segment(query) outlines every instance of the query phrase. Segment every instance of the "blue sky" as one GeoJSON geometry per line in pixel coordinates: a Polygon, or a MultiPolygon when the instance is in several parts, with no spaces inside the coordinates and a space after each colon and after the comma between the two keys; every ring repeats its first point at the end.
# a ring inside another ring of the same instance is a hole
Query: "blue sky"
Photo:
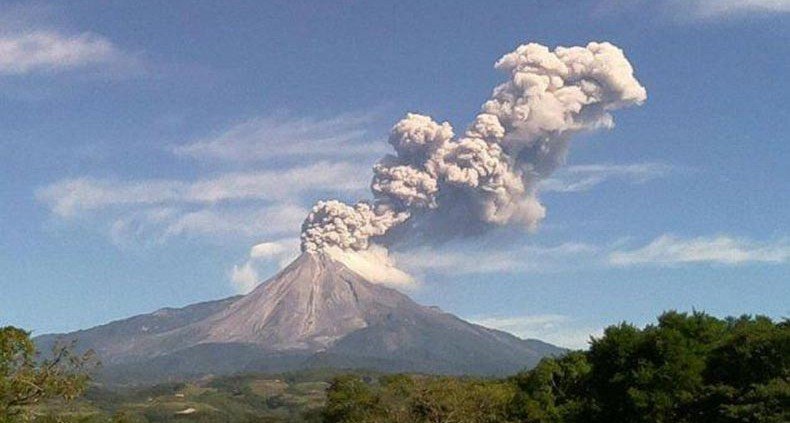
{"type": "MultiPolygon", "coordinates": [[[[704,310],[717,315],[760,313],[779,318],[790,315],[790,183],[790,105],[790,0],[604,1],[477,2],[414,2],[169,2],[145,7],[77,1],[65,8],[56,4],[3,2],[0,12],[0,324],[15,324],[39,333],[79,329],[144,312],[232,295],[244,288],[231,276],[249,259],[250,247],[262,241],[280,241],[291,252],[307,208],[320,198],[365,198],[371,165],[387,150],[387,130],[407,112],[420,112],[463,129],[503,77],[492,66],[499,57],[525,42],[571,46],[606,40],[624,49],[648,95],[645,105],[615,113],[616,128],[576,137],[566,166],[544,184],[541,198],[549,212],[539,231],[501,230],[477,238],[395,254],[399,264],[421,282],[409,295],[469,319],[568,346],[582,346],[588,335],[622,320],[644,325],[665,309],[704,310]]],[[[275,273],[278,260],[256,263],[261,276],[275,273]]]]}

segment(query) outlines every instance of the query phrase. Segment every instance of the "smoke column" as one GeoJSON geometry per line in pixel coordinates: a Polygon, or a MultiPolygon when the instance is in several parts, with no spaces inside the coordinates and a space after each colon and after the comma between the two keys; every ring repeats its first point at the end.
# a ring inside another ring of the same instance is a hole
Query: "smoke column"
{"type": "Polygon", "coordinates": [[[364,201],[351,205],[334,200],[318,201],[302,224],[301,251],[339,250],[343,252],[366,252],[388,242],[384,237],[393,228],[453,236],[509,224],[534,229],[546,215],[546,208],[539,202],[537,189],[539,181],[549,176],[564,162],[572,136],[579,132],[613,127],[612,110],[642,104],[646,99],[646,90],[633,76],[633,68],[620,49],[609,43],[593,43],[583,47],[558,47],[553,51],[539,44],[525,44],[500,58],[494,67],[508,75],[508,80],[496,87],[469,127],[458,137],[448,122],[438,123],[428,116],[409,113],[393,126],[389,139],[394,151],[374,165],[371,186],[373,201],[364,201]]]}

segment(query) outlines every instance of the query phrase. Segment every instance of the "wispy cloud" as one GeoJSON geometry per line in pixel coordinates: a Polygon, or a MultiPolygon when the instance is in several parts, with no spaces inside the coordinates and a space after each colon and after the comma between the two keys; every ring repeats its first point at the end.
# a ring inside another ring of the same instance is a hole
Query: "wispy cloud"
{"type": "Polygon", "coordinates": [[[123,51],[106,38],[100,35],[88,32],[71,35],[52,30],[35,30],[30,32],[12,33],[0,33],[0,74],[9,75],[20,75],[32,73],[54,73],[81,69],[103,67],[134,67],[139,65],[137,58],[123,51]]]}
{"type": "Polygon", "coordinates": [[[790,13],[790,0],[681,0],[673,0],[671,4],[682,11],[690,10],[696,17],[705,19],[726,17],[756,13],[766,14],[785,13],[790,13]]]}
{"type": "Polygon", "coordinates": [[[289,233],[296,236],[300,224],[307,212],[306,208],[317,196],[346,194],[364,190],[368,180],[367,173],[357,166],[343,162],[334,163],[320,162],[316,164],[285,169],[243,173],[229,173],[192,181],[152,179],[148,180],[120,181],[109,179],[80,178],[62,180],[40,189],[36,194],[37,199],[48,206],[54,215],[66,221],[86,221],[95,226],[106,227],[109,235],[116,244],[125,245],[132,243],[163,242],[175,237],[196,236],[215,238],[237,237],[245,239],[289,233]]]}
{"type": "Polygon", "coordinates": [[[541,190],[545,192],[575,192],[588,191],[600,184],[612,180],[618,180],[630,183],[639,184],[670,175],[674,171],[671,166],[659,163],[638,163],[621,165],[611,164],[595,164],[567,166],[552,177],[541,182],[541,190]]]}
{"type": "Polygon", "coordinates": [[[790,244],[785,240],[761,243],[722,235],[714,237],[702,237],[685,239],[669,235],[662,235],[643,247],[631,250],[620,250],[612,252],[608,258],[610,264],[618,266],[628,266],[645,264],[654,265],[673,265],[685,263],[717,263],[729,265],[735,265],[753,262],[774,263],[783,263],[790,260],[790,244]]]}
{"type": "Polygon", "coordinates": [[[601,0],[593,9],[595,13],[607,15],[619,15],[648,14],[678,23],[688,24],[703,21],[714,21],[755,16],[763,16],[780,15],[790,13],[790,0],[601,0]]]}
{"type": "Polygon", "coordinates": [[[202,159],[244,162],[261,161],[283,156],[321,158],[362,156],[379,157],[386,149],[386,144],[369,133],[368,126],[375,117],[375,113],[350,113],[322,119],[310,118],[295,118],[281,115],[252,119],[236,125],[210,137],[174,147],[173,151],[178,155],[202,159]]]}
{"type": "Polygon", "coordinates": [[[60,220],[105,228],[115,244],[159,243],[178,237],[233,238],[245,242],[290,234],[295,237],[309,207],[319,198],[336,197],[356,197],[366,192],[371,179],[370,160],[353,160],[353,156],[384,148],[386,144],[381,140],[375,148],[364,137],[371,114],[344,114],[324,119],[282,119],[268,118],[249,122],[216,137],[187,144],[170,153],[199,157],[203,162],[198,170],[198,177],[178,179],[133,179],[82,177],[64,179],[40,188],[35,195],[60,220]],[[294,155],[284,160],[275,159],[283,155],[294,155]]]}
{"type": "Polygon", "coordinates": [[[397,264],[412,273],[451,276],[482,274],[534,274],[578,271],[584,269],[620,268],[639,265],[667,266],[711,264],[740,265],[751,263],[781,264],[790,262],[790,244],[787,239],[769,242],[759,242],[722,235],[712,237],[682,238],[670,235],[662,235],[645,245],[630,248],[625,247],[622,239],[598,244],[571,242],[551,246],[529,245],[507,249],[489,248],[472,249],[468,247],[442,246],[404,251],[394,255],[397,264]]]}
{"type": "Polygon", "coordinates": [[[178,237],[205,238],[219,240],[232,239],[253,240],[257,238],[288,235],[296,238],[302,220],[307,211],[301,205],[283,204],[188,208],[183,206],[161,207],[143,207],[91,214],[90,217],[82,220],[101,230],[106,229],[113,243],[120,246],[129,246],[141,244],[161,244],[178,237]]]}
{"type": "Polygon", "coordinates": [[[472,322],[488,327],[508,332],[523,338],[539,339],[560,346],[573,349],[583,349],[588,347],[588,342],[592,336],[600,337],[604,331],[600,328],[581,324],[567,315],[549,314],[540,315],[498,316],[479,316],[470,318],[472,322]]]}
{"type": "Polygon", "coordinates": [[[222,236],[228,234],[237,234],[243,236],[262,236],[292,232],[297,232],[307,210],[300,206],[286,203],[263,207],[250,207],[222,209],[202,209],[181,214],[169,224],[163,232],[164,236],[176,236],[188,234],[196,234],[210,236],[222,236]]]}
{"type": "Polygon", "coordinates": [[[234,265],[230,273],[231,283],[236,291],[243,294],[249,292],[262,282],[260,275],[261,273],[260,268],[275,261],[281,269],[294,259],[299,254],[299,240],[296,236],[277,240],[260,243],[251,248],[248,259],[242,265],[234,265]]]}
{"type": "Polygon", "coordinates": [[[299,242],[294,239],[284,239],[280,240],[260,243],[252,247],[250,251],[250,258],[262,260],[279,259],[285,256],[292,255],[298,250],[299,242]]]}
{"type": "Polygon", "coordinates": [[[0,76],[8,77],[33,74],[49,75],[70,72],[119,75],[140,72],[145,67],[141,55],[127,51],[104,35],[69,27],[63,11],[59,6],[34,2],[20,2],[0,5],[0,76]]]}
{"type": "Polygon", "coordinates": [[[0,73],[13,74],[21,74],[34,71],[68,69],[106,61],[118,53],[116,48],[105,38],[89,33],[85,33],[72,37],[67,37],[54,32],[43,32],[37,32],[0,37],[0,73]]]}
{"type": "Polygon", "coordinates": [[[580,264],[585,260],[595,257],[600,249],[592,245],[581,243],[564,243],[554,246],[540,246],[532,245],[502,250],[488,249],[470,251],[465,249],[439,248],[421,248],[395,254],[395,260],[398,265],[416,273],[428,272],[447,275],[489,274],[498,273],[538,273],[569,269],[569,263],[580,264]]]}
{"type": "Polygon", "coordinates": [[[366,168],[344,162],[321,162],[310,165],[290,168],[279,171],[240,172],[223,174],[210,178],[188,181],[158,179],[127,181],[87,178],[68,179],[57,182],[39,190],[36,195],[38,199],[48,205],[53,212],[62,217],[70,217],[82,212],[110,208],[118,206],[155,205],[163,206],[182,203],[197,204],[213,204],[230,201],[251,200],[264,200],[273,201],[294,198],[308,192],[324,191],[339,192],[352,192],[364,190],[368,181],[366,168]],[[356,179],[350,179],[348,175],[357,175],[356,179]]]}

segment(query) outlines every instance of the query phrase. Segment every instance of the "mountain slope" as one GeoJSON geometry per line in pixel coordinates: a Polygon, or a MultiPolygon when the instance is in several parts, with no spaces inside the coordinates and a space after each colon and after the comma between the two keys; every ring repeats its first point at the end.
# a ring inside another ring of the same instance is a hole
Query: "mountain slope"
{"type": "MultiPolygon", "coordinates": [[[[77,338],[82,348],[94,348],[105,365],[104,376],[107,381],[139,382],[212,373],[231,373],[241,371],[285,371],[308,367],[368,368],[389,371],[412,371],[442,373],[505,374],[534,365],[543,356],[562,353],[562,349],[534,340],[523,340],[509,334],[469,323],[435,308],[420,306],[398,291],[371,283],[324,253],[305,253],[278,274],[245,296],[198,304],[179,309],[168,309],[65,335],[66,340],[77,338]]],[[[41,347],[51,344],[56,335],[36,338],[41,347]]]]}
{"type": "Polygon", "coordinates": [[[127,351],[144,339],[160,333],[165,333],[201,320],[224,309],[237,300],[242,296],[233,296],[225,299],[198,303],[181,308],[163,308],[152,313],[140,315],[112,322],[85,330],[81,330],[66,334],[49,334],[36,337],[35,341],[40,351],[48,352],[58,340],[66,340],[77,339],[81,349],[93,349],[102,359],[104,365],[112,364],[116,358],[122,358],[126,356],[127,351]]]}

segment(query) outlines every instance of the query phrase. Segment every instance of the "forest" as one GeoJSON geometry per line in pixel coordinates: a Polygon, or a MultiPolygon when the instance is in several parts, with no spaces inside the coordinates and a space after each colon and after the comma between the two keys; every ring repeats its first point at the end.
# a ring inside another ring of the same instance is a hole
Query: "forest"
{"type": "Polygon", "coordinates": [[[543,360],[536,368],[503,380],[478,380],[458,378],[409,376],[384,376],[371,384],[352,376],[336,378],[328,389],[327,402],[323,415],[326,422],[471,422],[589,423],[634,422],[670,423],[701,422],[746,422],[777,423],[790,421],[790,325],[787,320],[777,323],[765,317],[747,317],[720,319],[698,312],[688,314],[669,312],[660,316],[657,323],[641,329],[625,323],[607,328],[601,338],[592,340],[589,350],[571,352],[562,357],[543,360]]]}

